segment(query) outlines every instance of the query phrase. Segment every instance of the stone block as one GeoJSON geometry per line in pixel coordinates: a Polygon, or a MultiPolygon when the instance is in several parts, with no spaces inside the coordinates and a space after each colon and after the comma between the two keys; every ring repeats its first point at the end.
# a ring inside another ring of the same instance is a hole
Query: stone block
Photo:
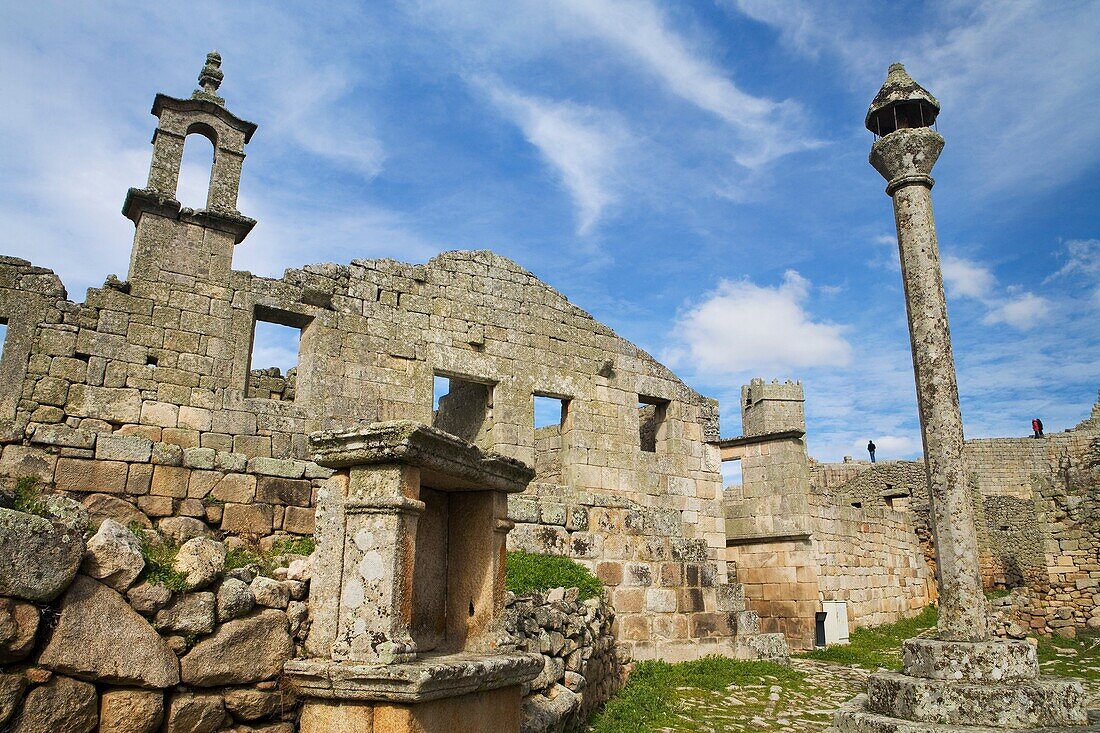
{"type": "Polygon", "coordinates": [[[285,510],[282,528],[286,531],[294,534],[307,535],[313,535],[315,531],[315,510],[307,507],[287,506],[285,510]]]}
{"type": "MultiPolygon", "coordinates": [[[[141,404],[140,410],[140,422],[149,425],[153,425],[165,428],[175,428],[178,424],[179,407],[173,404],[154,401],[146,401],[141,404]]],[[[139,422],[136,418],[125,422],[139,422]]]]}
{"type": "Polygon", "coordinates": [[[186,498],[190,473],[189,469],[171,466],[157,465],[154,469],[150,490],[151,494],[158,496],[166,496],[181,499],[186,498]]]}
{"type": "Polygon", "coordinates": [[[178,427],[203,432],[211,430],[211,411],[206,409],[188,406],[180,406],[178,416],[178,427]]]}
{"type": "Polygon", "coordinates": [[[221,528],[225,531],[247,535],[269,535],[273,527],[274,512],[270,505],[262,504],[245,504],[227,503],[223,510],[221,528]]]}
{"type": "Polygon", "coordinates": [[[230,473],[224,475],[209,492],[208,496],[218,501],[229,503],[246,504],[254,501],[256,494],[257,477],[251,475],[230,473]]]}
{"type": "Polygon", "coordinates": [[[0,457],[0,475],[15,477],[31,476],[44,483],[53,482],[57,456],[46,452],[38,448],[14,444],[10,444],[3,447],[3,451],[0,457]]]}
{"type": "Polygon", "coordinates": [[[117,461],[88,460],[62,457],[58,459],[54,480],[58,490],[79,492],[121,494],[126,492],[127,464],[117,461]]]}
{"type": "Polygon", "coordinates": [[[976,682],[999,682],[1037,678],[1039,670],[1035,647],[1023,640],[1002,640],[986,642],[958,642],[933,639],[914,638],[903,641],[903,669],[907,675],[932,679],[961,680],[976,682]]]}
{"type": "Polygon", "coordinates": [[[623,579],[623,568],[621,563],[617,562],[599,562],[596,568],[596,574],[600,581],[606,586],[617,586],[621,584],[623,579]]]}
{"type": "Polygon", "coordinates": [[[183,465],[191,468],[205,470],[213,470],[215,467],[215,457],[216,453],[212,448],[191,447],[183,449],[183,465]]]}
{"type": "Polygon", "coordinates": [[[294,479],[302,478],[305,468],[304,463],[287,459],[279,459],[261,456],[249,459],[248,468],[249,472],[263,475],[294,479]]]}
{"type": "Polygon", "coordinates": [[[131,462],[148,462],[151,456],[152,442],[146,438],[139,436],[113,435],[101,434],[97,439],[95,450],[95,456],[97,460],[115,460],[131,462]]]}
{"type": "Polygon", "coordinates": [[[182,448],[172,443],[162,442],[153,443],[151,457],[152,463],[161,465],[174,466],[180,466],[182,463],[182,448]]]}
{"type": "Polygon", "coordinates": [[[678,601],[676,590],[665,588],[651,588],[646,591],[646,606],[649,611],[661,613],[673,613],[677,611],[678,601]]]}
{"type": "Polygon", "coordinates": [[[167,496],[158,496],[146,495],[148,496],[138,496],[137,501],[138,508],[145,514],[150,517],[167,517],[172,515],[174,510],[174,502],[172,498],[167,496]]]}
{"type": "Polygon", "coordinates": [[[140,395],[137,389],[98,387],[82,384],[74,384],[70,387],[65,410],[71,415],[101,419],[113,423],[139,423],[142,409],[140,395]]]}
{"type": "Polygon", "coordinates": [[[289,479],[269,476],[261,476],[257,479],[256,488],[256,500],[260,502],[278,505],[287,505],[305,507],[310,505],[312,486],[309,481],[289,479]]]}
{"type": "Polygon", "coordinates": [[[184,449],[200,447],[200,434],[195,430],[180,428],[164,428],[162,432],[162,440],[167,443],[175,444],[184,449]]]}

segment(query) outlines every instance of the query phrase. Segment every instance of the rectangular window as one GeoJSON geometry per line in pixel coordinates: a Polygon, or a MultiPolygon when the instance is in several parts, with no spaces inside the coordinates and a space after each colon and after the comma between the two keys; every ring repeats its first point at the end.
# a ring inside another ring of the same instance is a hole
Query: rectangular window
{"type": "Polygon", "coordinates": [[[0,358],[2,358],[8,330],[7,319],[3,317],[0,317],[0,358]]]}
{"type": "Polygon", "coordinates": [[[743,484],[742,469],[741,459],[733,459],[721,463],[720,468],[723,481],[723,487],[727,488],[735,486],[740,486],[743,484]]]}
{"type": "Polygon", "coordinates": [[[536,481],[547,483],[562,483],[563,467],[563,449],[568,446],[566,433],[570,406],[570,399],[535,393],[533,397],[534,457],[534,466],[536,473],[536,481]]]}
{"type": "Polygon", "coordinates": [[[657,452],[658,446],[664,439],[665,420],[667,415],[668,400],[642,395],[638,396],[639,431],[640,447],[643,452],[657,452]]]}
{"type": "Polygon", "coordinates": [[[474,381],[459,377],[435,375],[433,426],[441,429],[478,446],[483,450],[491,450],[493,446],[493,384],[474,381]]]}
{"type": "Polygon", "coordinates": [[[255,312],[245,397],[291,401],[295,400],[297,376],[303,330],[308,325],[310,318],[298,314],[257,306],[255,312]]]}

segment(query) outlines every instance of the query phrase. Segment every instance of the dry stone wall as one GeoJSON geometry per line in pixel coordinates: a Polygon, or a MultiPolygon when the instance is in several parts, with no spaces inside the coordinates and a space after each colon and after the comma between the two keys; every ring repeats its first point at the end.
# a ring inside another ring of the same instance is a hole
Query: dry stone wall
{"type": "Polygon", "coordinates": [[[299,707],[292,693],[280,684],[283,664],[300,650],[309,624],[307,597],[311,573],[311,559],[299,556],[269,559],[269,563],[226,570],[226,545],[200,532],[182,543],[171,562],[172,582],[146,565],[141,542],[159,546],[173,541],[152,530],[136,528],[141,539],[125,526],[107,517],[89,527],[90,515],[80,504],[55,495],[42,500],[42,516],[0,507],[0,562],[6,579],[0,586],[0,726],[12,733],[125,733],[187,733],[222,730],[238,733],[293,733],[299,707]],[[44,534],[51,540],[41,547],[44,534]]]}
{"type": "Polygon", "coordinates": [[[559,588],[518,597],[510,594],[506,602],[505,631],[513,637],[519,650],[543,655],[544,669],[532,682],[525,684],[521,730],[525,733],[559,733],[584,729],[586,721],[621,688],[626,676],[613,631],[614,611],[605,598],[592,598],[580,602],[577,588],[559,588]]]}

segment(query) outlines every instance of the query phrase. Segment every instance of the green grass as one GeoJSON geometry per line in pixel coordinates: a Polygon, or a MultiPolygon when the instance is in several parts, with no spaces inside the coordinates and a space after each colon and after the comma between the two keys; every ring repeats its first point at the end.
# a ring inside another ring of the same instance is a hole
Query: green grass
{"type": "Polygon", "coordinates": [[[800,654],[800,657],[872,669],[883,667],[889,669],[899,669],[901,664],[901,645],[902,641],[935,627],[938,615],[937,609],[933,606],[929,606],[919,615],[911,619],[905,619],[892,624],[871,628],[861,628],[851,632],[849,645],[837,645],[800,654]]]}
{"type": "Polygon", "coordinates": [[[529,553],[522,551],[508,552],[506,564],[506,589],[518,595],[528,594],[534,591],[544,592],[550,589],[561,587],[568,588],[577,587],[580,592],[580,599],[584,600],[600,596],[603,591],[602,583],[586,568],[566,557],[529,553]]]}
{"type": "Polygon", "coordinates": [[[282,555],[295,555],[308,556],[313,553],[316,547],[313,537],[309,536],[305,536],[292,539],[282,539],[275,542],[269,554],[273,556],[282,555]]]}
{"type": "Polygon", "coordinates": [[[25,476],[17,479],[14,495],[13,509],[18,511],[48,518],[49,514],[46,503],[42,500],[37,478],[32,476],[25,476]]]}
{"type": "Polygon", "coordinates": [[[1057,636],[1039,639],[1037,653],[1043,673],[1074,677],[1100,682],[1100,635],[1095,632],[1083,632],[1079,630],[1076,639],[1068,639],[1057,636]]]}
{"type": "Polygon", "coordinates": [[[173,591],[182,592],[187,590],[185,574],[174,570],[173,565],[179,550],[179,546],[163,540],[153,541],[140,525],[135,523],[129,527],[131,532],[139,539],[142,555],[145,561],[145,567],[139,580],[143,580],[152,584],[164,586],[173,591]]]}
{"type": "Polygon", "coordinates": [[[308,536],[291,539],[283,539],[276,541],[268,551],[264,551],[257,547],[251,546],[235,548],[226,553],[225,571],[251,566],[257,566],[262,574],[269,576],[277,565],[276,558],[285,555],[307,556],[313,553],[315,549],[315,542],[313,538],[308,536]]]}
{"type": "Polygon", "coordinates": [[[638,664],[632,672],[626,685],[591,722],[589,733],[640,733],[676,723],[683,725],[684,710],[680,703],[681,699],[691,695],[692,690],[721,692],[734,685],[759,685],[764,681],[770,685],[779,685],[788,689],[798,686],[805,678],[805,674],[775,663],[759,661],[740,661],[718,656],[709,656],[695,661],[672,664],[661,661],[648,661],[638,664]]]}

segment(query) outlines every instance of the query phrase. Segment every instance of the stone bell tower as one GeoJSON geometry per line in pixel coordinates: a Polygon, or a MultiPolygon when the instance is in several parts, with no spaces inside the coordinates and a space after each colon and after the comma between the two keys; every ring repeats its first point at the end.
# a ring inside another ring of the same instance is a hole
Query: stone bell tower
{"type": "Polygon", "coordinates": [[[892,64],[884,84],[870,106],[864,123],[875,136],[869,162],[887,181],[886,192],[893,201],[910,334],[919,414],[932,507],[939,590],[939,620],[936,638],[914,638],[903,642],[903,672],[878,671],[869,677],[867,692],[839,710],[833,723],[841,733],[929,733],[1030,729],[1061,730],[1089,723],[1083,687],[1075,680],[1040,677],[1035,648],[1025,640],[992,640],[980,575],[976,527],[963,461],[963,430],[931,197],[934,181],[929,174],[946,142],[932,127],[941,108],[937,100],[909,76],[902,64],[892,64]]]}
{"type": "Polygon", "coordinates": [[[246,237],[256,222],[237,211],[236,207],[245,147],[257,126],[239,118],[225,108],[225,100],[216,94],[223,77],[220,54],[211,51],[198,78],[200,86],[187,100],[157,94],[151,111],[159,120],[152,139],[153,153],[147,185],[144,189],[130,188],[122,212],[137,226],[128,277],[161,280],[161,272],[187,276],[213,284],[228,285],[234,246],[246,237]],[[214,145],[214,158],[206,207],[198,210],[182,208],[176,196],[185,140],[191,134],[203,135],[214,145]]]}

